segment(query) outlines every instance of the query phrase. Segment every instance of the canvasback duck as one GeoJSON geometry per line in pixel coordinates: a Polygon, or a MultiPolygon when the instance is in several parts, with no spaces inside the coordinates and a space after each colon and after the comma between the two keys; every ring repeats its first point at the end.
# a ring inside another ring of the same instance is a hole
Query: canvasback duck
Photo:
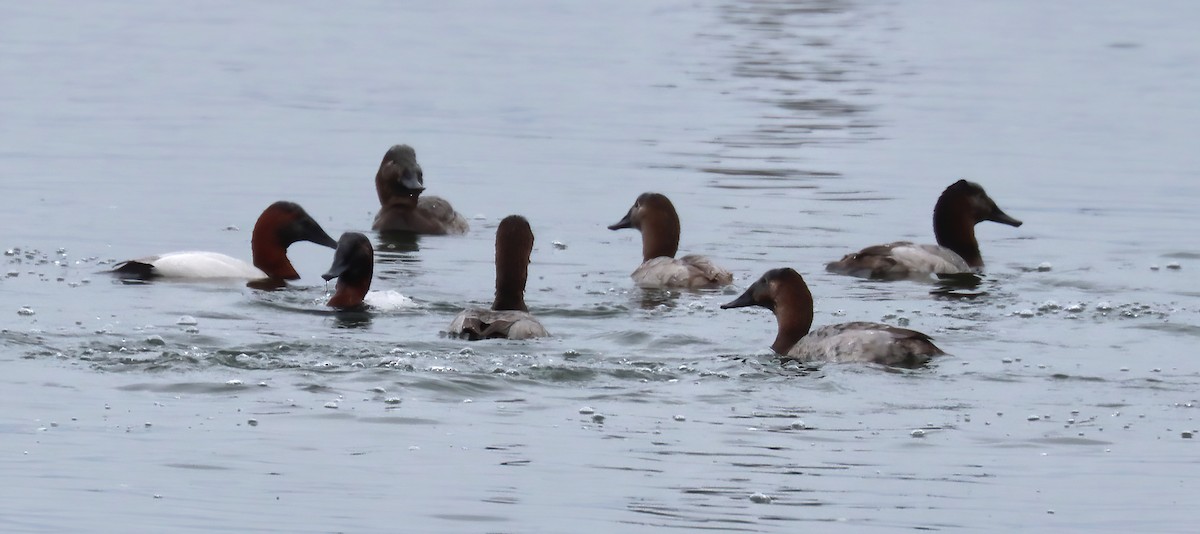
{"type": "Polygon", "coordinates": [[[549,335],[540,322],[530,314],[524,300],[524,294],[534,237],[529,224],[525,218],[518,215],[510,215],[501,221],[496,232],[496,285],[495,298],[491,309],[472,308],[462,311],[452,322],[448,330],[450,334],[473,340],[492,338],[525,339],[549,335]]]}
{"type": "Polygon", "coordinates": [[[348,309],[361,307],[370,288],[372,280],[374,259],[373,246],[364,234],[353,232],[345,232],[339,238],[333,261],[329,270],[321,276],[326,282],[337,277],[336,291],[326,304],[331,307],[341,309],[348,309]]]}
{"type": "Polygon", "coordinates": [[[780,268],[768,271],[735,300],[720,307],[726,309],[754,306],[761,306],[774,312],[778,326],[777,336],[771,347],[775,352],[786,359],[808,362],[867,362],[900,367],[917,367],[928,361],[932,356],[946,354],[932,343],[930,336],[917,331],[871,322],[852,322],[822,327],[810,332],[813,319],[813,299],[808,287],[801,275],[791,268],[780,268]]]}
{"type": "Polygon", "coordinates": [[[932,274],[949,274],[966,273],[980,270],[984,265],[974,231],[975,224],[984,221],[992,221],[1019,228],[1023,223],[1003,212],[978,184],[964,180],[959,180],[944,190],[934,207],[933,224],[937,245],[919,244],[903,241],[867,247],[856,253],[847,254],[840,260],[826,264],[826,270],[833,273],[876,279],[894,279],[926,277],[932,274]]]}
{"type": "Polygon", "coordinates": [[[680,239],[680,221],[674,206],[666,196],[656,193],[642,193],[624,217],[614,224],[607,227],[611,230],[633,228],[641,231],[643,244],[643,263],[630,275],[637,285],[644,288],[701,288],[725,286],[732,283],[732,274],[701,255],[688,255],[675,259],[680,239]]]}
{"type": "Polygon", "coordinates": [[[387,311],[418,307],[414,300],[393,290],[370,290],[373,276],[374,251],[370,240],[363,234],[355,232],[346,232],[339,238],[333,261],[328,271],[321,276],[326,281],[338,278],[334,293],[326,304],[340,311],[359,310],[366,308],[377,311],[387,311]]]}
{"type": "Polygon", "coordinates": [[[416,159],[415,150],[407,145],[394,145],[385,153],[375,179],[376,188],[381,207],[371,229],[379,231],[400,231],[431,235],[464,234],[470,229],[465,218],[454,210],[449,202],[438,196],[420,196],[424,189],[423,172],[416,159]]]}
{"type": "Polygon", "coordinates": [[[174,279],[193,279],[292,280],[301,278],[286,255],[288,247],[298,241],[307,241],[332,248],[338,245],[301,206],[293,202],[279,201],[267,207],[256,221],[251,238],[251,244],[253,265],[221,253],[198,251],[175,252],[120,262],[111,271],[121,277],[141,279],[161,278],[174,279]]]}

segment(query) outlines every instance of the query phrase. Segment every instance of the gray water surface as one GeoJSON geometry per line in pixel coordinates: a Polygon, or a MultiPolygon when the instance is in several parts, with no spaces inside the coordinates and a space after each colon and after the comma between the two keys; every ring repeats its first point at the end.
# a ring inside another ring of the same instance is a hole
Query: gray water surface
{"type": "Polygon", "coordinates": [[[1116,2],[563,2],[397,4],[389,2],[216,3],[40,2],[0,7],[0,268],[0,403],[0,532],[522,532],[1026,530],[1064,532],[1193,532],[1200,473],[1196,452],[1200,330],[1199,153],[1200,42],[1194,36],[1200,4],[1173,2],[1151,8],[1116,2]],[[173,250],[211,250],[249,259],[249,231],[264,206],[282,198],[302,204],[332,234],[363,230],[377,242],[374,289],[401,292],[417,307],[338,315],[324,308],[330,250],[301,242],[288,251],[303,279],[278,292],[227,284],[121,284],[104,273],[115,261],[173,250]],[[767,269],[783,266],[803,272],[817,300],[816,325],[862,320],[904,324],[932,335],[950,355],[914,372],[855,365],[783,366],[768,351],[776,325],[766,309],[718,310],[767,269]],[[976,288],[866,281],[826,274],[822,264],[867,245],[903,239],[933,242],[929,216],[938,193],[959,177],[978,181],[1024,227],[978,226],[987,274],[976,288]],[[526,300],[554,337],[530,342],[464,342],[440,334],[459,309],[492,301],[494,227],[510,212],[527,216],[537,237],[526,300]],[[627,278],[641,257],[637,233],[607,231],[643,190],[667,193],[683,218],[682,253],[704,253],[735,273],[736,288],[700,292],[641,291],[627,278]],[[384,150],[397,142],[415,146],[429,193],[445,197],[472,221],[467,236],[395,240],[368,231],[377,205],[372,178],[384,150]]]}

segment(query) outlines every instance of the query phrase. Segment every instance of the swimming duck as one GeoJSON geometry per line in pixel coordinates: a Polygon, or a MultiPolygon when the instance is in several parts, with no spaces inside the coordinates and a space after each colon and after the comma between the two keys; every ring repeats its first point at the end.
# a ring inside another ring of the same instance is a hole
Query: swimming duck
{"type": "Polygon", "coordinates": [[[298,241],[308,241],[334,249],[338,245],[303,208],[294,202],[280,201],[267,206],[256,222],[251,237],[253,265],[220,253],[199,251],[174,252],[125,261],[116,265],[112,272],[123,277],[141,279],[161,278],[184,279],[296,280],[300,277],[286,255],[289,246],[298,241]]]}
{"type": "Polygon", "coordinates": [[[707,257],[699,255],[687,255],[676,259],[680,236],[680,222],[675,208],[666,196],[656,193],[642,193],[624,217],[614,224],[607,227],[611,230],[633,228],[642,232],[643,248],[643,263],[630,275],[637,285],[646,288],[699,288],[724,286],[732,283],[732,273],[717,266],[707,257]]]}
{"type": "Polygon", "coordinates": [[[525,339],[549,335],[539,321],[529,313],[524,300],[524,294],[534,237],[529,224],[525,218],[518,215],[510,215],[501,221],[496,233],[496,293],[491,309],[472,308],[462,311],[452,322],[448,330],[450,334],[473,340],[492,338],[525,339]]]}
{"type": "Polygon", "coordinates": [[[813,299],[808,287],[801,275],[791,268],[780,268],[768,271],[735,300],[720,307],[726,309],[753,306],[761,306],[774,312],[778,326],[777,336],[771,347],[775,352],[786,359],[808,362],[869,362],[891,366],[912,367],[920,366],[934,356],[944,354],[925,333],[872,322],[852,322],[822,327],[810,332],[813,319],[813,299]]]}
{"type": "Polygon", "coordinates": [[[373,246],[368,238],[361,233],[347,232],[339,238],[333,261],[328,271],[321,276],[327,281],[338,277],[334,295],[328,300],[327,305],[340,310],[357,310],[367,306],[374,311],[388,311],[418,307],[412,299],[393,290],[370,290],[373,276],[374,255],[373,246]]]}
{"type": "Polygon", "coordinates": [[[934,207],[933,224],[937,245],[920,244],[904,241],[868,247],[826,265],[826,270],[835,273],[874,279],[896,279],[927,276],[931,274],[946,274],[967,273],[981,269],[984,265],[974,231],[975,224],[982,221],[992,221],[1019,228],[1023,223],[1003,212],[979,184],[960,179],[944,190],[934,207]]]}
{"type": "Polygon", "coordinates": [[[465,218],[454,210],[449,202],[438,196],[420,196],[424,190],[422,169],[417,162],[414,149],[407,145],[395,145],[388,150],[383,158],[375,179],[377,192],[381,207],[371,229],[379,231],[405,231],[420,234],[442,235],[449,234],[465,234],[470,227],[465,218]]]}
{"type": "Polygon", "coordinates": [[[334,295],[327,301],[328,306],[341,309],[357,308],[361,306],[370,288],[373,275],[374,254],[372,244],[364,234],[353,232],[345,232],[339,238],[333,261],[328,271],[321,276],[326,281],[338,278],[334,295]]]}

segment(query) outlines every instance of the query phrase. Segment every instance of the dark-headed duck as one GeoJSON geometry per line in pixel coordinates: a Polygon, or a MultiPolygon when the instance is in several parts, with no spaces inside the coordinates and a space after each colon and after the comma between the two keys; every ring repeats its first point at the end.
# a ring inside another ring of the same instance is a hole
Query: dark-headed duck
{"type": "Polygon", "coordinates": [[[113,272],[122,277],[142,279],[158,278],[187,279],[296,280],[300,277],[286,255],[289,246],[298,241],[308,241],[334,249],[338,245],[303,208],[294,202],[278,201],[266,208],[257,220],[252,233],[251,242],[253,265],[220,253],[199,251],[174,252],[121,262],[114,267],[113,272]]]}
{"type": "Polygon", "coordinates": [[[373,274],[374,255],[372,244],[364,234],[353,232],[346,232],[339,238],[333,261],[329,270],[321,276],[326,281],[337,278],[335,293],[327,302],[328,306],[341,309],[348,309],[361,307],[371,285],[373,274]]]}
{"type": "Polygon", "coordinates": [[[534,237],[529,224],[525,218],[518,215],[510,215],[501,221],[496,231],[496,283],[495,298],[491,309],[472,308],[462,311],[452,322],[448,330],[450,334],[473,340],[492,338],[523,339],[547,336],[547,332],[538,320],[530,314],[524,300],[524,294],[534,237]]]}
{"type": "Polygon", "coordinates": [[[637,285],[646,288],[707,288],[724,286],[732,283],[732,274],[702,255],[688,255],[675,259],[680,239],[680,221],[674,206],[666,196],[656,193],[642,193],[622,219],[608,228],[612,230],[634,228],[641,232],[643,244],[643,263],[630,275],[637,285]]]}
{"type": "Polygon", "coordinates": [[[931,357],[944,354],[925,333],[873,322],[853,322],[822,327],[810,332],[813,319],[813,298],[802,276],[790,267],[769,270],[738,298],[721,306],[722,310],[756,305],[774,311],[778,326],[777,336],[771,347],[775,352],[786,359],[808,362],[869,362],[891,366],[916,367],[926,363],[931,357]]]}
{"type": "Polygon", "coordinates": [[[375,179],[376,188],[381,207],[371,229],[379,231],[401,231],[432,235],[465,234],[470,227],[465,218],[454,210],[450,203],[441,197],[421,195],[424,190],[422,169],[417,162],[414,149],[407,145],[395,145],[385,153],[375,179]]]}
{"type": "Polygon", "coordinates": [[[1016,227],[1024,223],[1003,212],[978,184],[964,180],[959,180],[944,190],[934,207],[933,224],[937,245],[919,244],[904,241],[868,247],[826,265],[826,270],[834,273],[876,279],[898,279],[928,276],[932,274],[952,274],[973,272],[982,268],[984,264],[975,235],[974,227],[978,222],[991,221],[1016,227]]]}

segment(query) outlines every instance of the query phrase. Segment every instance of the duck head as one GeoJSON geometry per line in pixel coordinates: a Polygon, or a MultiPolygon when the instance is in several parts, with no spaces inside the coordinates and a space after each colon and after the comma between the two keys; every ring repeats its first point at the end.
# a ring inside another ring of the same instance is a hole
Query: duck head
{"type": "Polygon", "coordinates": [[[286,252],[289,246],[298,241],[307,241],[332,248],[336,248],[337,244],[305,210],[294,202],[278,201],[267,207],[257,220],[252,234],[251,245],[254,265],[272,278],[288,280],[298,279],[299,276],[286,256],[286,252]]]}
{"type": "Polygon", "coordinates": [[[327,306],[342,309],[360,307],[371,285],[373,274],[373,247],[368,238],[361,233],[347,232],[339,238],[332,265],[321,277],[327,281],[338,277],[335,294],[328,300],[327,306]]]}
{"type": "Polygon", "coordinates": [[[527,220],[519,215],[510,215],[501,221],[497,229],[496,238],[496,288],[495,299],[492,306],[492,310],[510,310],[529,311],[523,299],[527,280],[528,266],[531,260],[531,253],[534,243],[534,236],[527,220]]]}
{"type": "Polygon", "coordinates": [[[721,309],[728,309],[755,306],[763,307],[774,312],[778,325],[777,337],[771,348],[778,354],[785,354],[804,336],[808,334],[813,321],[813,298],[806,283],[800,274],[791,268],[778,268],[767,271],[741,295],[731,302],[721,305],[721,309]]]}
{"type": "Polygon", "coordinates": [[[680,235],[680,223],[678,215],[672,203],[664,194],[646,192],[640,195],[622,219],[607,228],[611,230],[631,228],[641,231],[643,242],[643,262],[658,257],[674,257],[678,250],[680,235]]]}
{"type": "Polygon", "coordinates": [[[394,145],[386,152],[381,163],[375,179],[377,193],[381,207],[397,206],[415,208],[420,194],[424,191],[423,178],[423,171],[417,162],[414,149],[407,145],[394,145]]]}
{"type": "Polygon", "coordinates": [[[934,232],[939,244],[956,252],[973,268],[983,267],[983,262],[974,230],[975,224],[984,221],[991,221],[1019,228],[1024,223],[1004,213],[979,184],[965,180],[959,180],[945,189],[935,205],[933,220],[934,232]]]}

